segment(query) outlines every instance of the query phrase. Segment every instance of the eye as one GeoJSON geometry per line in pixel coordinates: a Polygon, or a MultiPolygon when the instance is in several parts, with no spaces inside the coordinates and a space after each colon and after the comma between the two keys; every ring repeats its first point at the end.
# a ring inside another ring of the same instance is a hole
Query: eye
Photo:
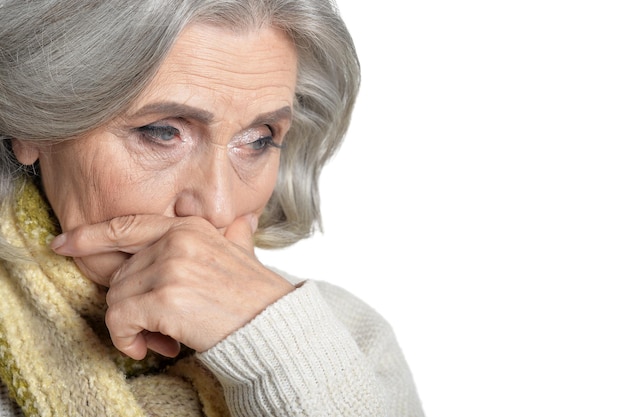
{"type": "Polygon", "coordinates": [[[270,147],[281,148],[282,146],[274,141],[274,138],[271,136],[264,136],[251,143],[248,145],[252,150],[257,151],[262,151],[270,147]]]}
{"type": "Polygon", "coordinates": [[[261,153],[269,148],[282,148],[282,145],[279,140],[278,142],[274,139],[276,138],[275,131],[270,125],[263,125],[261,128],[252,130],[249,132],[250,139],[255,139],[250,141],[247,145],[248,148],[258,153],[261,153]],[[254,135],[258,135],[256,139],[254,137],[254,135]]]}
{"type": "Polygon", "coordinates": [[[162,125],[153,124],[136,128],[143,138],[153,142],[169,142],[177,138],[180,138],[180,130],[172,126],[166,125],[162,125]]]}

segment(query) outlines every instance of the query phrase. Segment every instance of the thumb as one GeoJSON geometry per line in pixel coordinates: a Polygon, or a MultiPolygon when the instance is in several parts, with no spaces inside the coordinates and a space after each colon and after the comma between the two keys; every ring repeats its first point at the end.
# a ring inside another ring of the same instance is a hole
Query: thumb
{"type": "Polygon", "coordinates": [[[235,219],[231,225],[229,225],[225,231],[224,236],[230,241],[241,247],[250,253],[254,253],[254,240],[253,236],[256,231],[258,224],[258,219],[256,215],[252,214],[249,214],[235,219]]]}

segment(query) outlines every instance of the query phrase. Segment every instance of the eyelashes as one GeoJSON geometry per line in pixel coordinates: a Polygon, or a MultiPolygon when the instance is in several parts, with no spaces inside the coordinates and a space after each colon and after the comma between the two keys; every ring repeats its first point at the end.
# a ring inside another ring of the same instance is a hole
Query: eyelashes
{"type": "Polygon", "coordinates": [[[255,151],[260,151],[270,147],[281,149],[284,147],[284,144],[280,144],[274,141],[274,136],[264,136],[249,144],[250,148],[255,151]]]}
{"type": "Polygon", "coordinates": [[[180,138],[180,130],[172,126],[166,125],[162,125],[150,124],[152,125],[147,125],[137,128],[136,130],[140,135],[143,139],[148,140],[152,142],[160,142],[164,143],[173,141],[175,139],[180,138]]]}
{"type": "MultiPolygon", "coordinates": [[[[272,148],[279,149],[283,148],[284,144],[277,142],[275,138],[274,129],[268,125],[262,125],[262,126],[249,129],[235,136],[227,146],[240,155],[249,155],[247,156],[261,155],[272,148]]],[[[162,149],[170,147],[175,147],[180,144],[187,142],[187,131],[186,127],[178,128],[169,124],[155,123],[139,127],[134,129],[142,141],[162,149]]]]}

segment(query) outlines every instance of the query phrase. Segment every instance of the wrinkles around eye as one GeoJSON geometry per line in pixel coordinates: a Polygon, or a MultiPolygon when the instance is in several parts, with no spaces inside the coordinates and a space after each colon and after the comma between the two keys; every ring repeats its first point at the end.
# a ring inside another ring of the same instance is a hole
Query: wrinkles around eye
{"type": "Polygon", "coordinates": [[[180,138],[181,133],[179,129],[169,125],[164,125],[153,124],[139,127],[137,130],[145,139],[157,142],[169,142],[177,138],[181,139],[180,138]]]}

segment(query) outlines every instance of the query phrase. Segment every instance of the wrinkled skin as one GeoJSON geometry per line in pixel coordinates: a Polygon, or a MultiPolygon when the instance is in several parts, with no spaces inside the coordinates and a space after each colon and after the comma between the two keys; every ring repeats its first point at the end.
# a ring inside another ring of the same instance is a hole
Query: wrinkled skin
{"type": "Polygon", "coordinates": [[[138,360],[150,349],[168,356],[177,355],[180,342],[198,351],[208,350],[295,287],[264,266],[254,256],[253,236],[260,216],[273,191],[279,166],[280,146],[289,127],[296,80],[297,57],[292,41],[284,34],[271,28],[241,34],[199,23],[190,25],[181,35],[150,85],[125,113],[79,139],[46,146],[16,139],[12,142],[16,156],[24,165],[39,161],[45,193],[64,231],[50,245],[57,253],[73,257],[83,272],[95,282],[108,287],[106,323],[116,348],[138,360]]]}

